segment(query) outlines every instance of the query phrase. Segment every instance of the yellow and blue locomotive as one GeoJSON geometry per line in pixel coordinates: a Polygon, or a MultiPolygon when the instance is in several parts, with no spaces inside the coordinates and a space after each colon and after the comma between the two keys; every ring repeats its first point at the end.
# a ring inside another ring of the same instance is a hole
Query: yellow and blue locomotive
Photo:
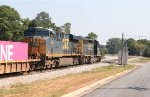
{"type": "Polygon", "coordinates": [[[42,60],[37,64],[34,64],[33,69],[44,68],[49,68],[53,66],[57,67],[58,66],[62,63],[66,64],[69,60],[72,65],[74,65],[79,64],[99,62],[101,61],[100,48],[99,42],[96,40],[91,40],[80,36],[76,36],[71,34],[61,33],[56,33],[53,31],[49,29],[48,29],[36,27],[32,28],[28,28],[24,33],[24,39],[21,41],[28,43],[29,45],[28,49],[29,59],[38,59],[42,60]]]}

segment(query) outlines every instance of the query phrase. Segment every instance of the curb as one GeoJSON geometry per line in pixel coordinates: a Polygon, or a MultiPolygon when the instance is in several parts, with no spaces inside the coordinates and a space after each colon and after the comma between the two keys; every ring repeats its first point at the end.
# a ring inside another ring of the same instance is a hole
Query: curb
{"type": "Polygon", "coordinates": [[[102,86],[118,78],[131,72],[137,69],[139,67],[137,66],[129,70],[124,71],[120,73],[118,73],[116,74],[103,79],[89,85],[74,91],[65,95],[61,96],[62,97],[80,97],[84,95],[85,94],[89,93],[97,88],[102,86]]]}

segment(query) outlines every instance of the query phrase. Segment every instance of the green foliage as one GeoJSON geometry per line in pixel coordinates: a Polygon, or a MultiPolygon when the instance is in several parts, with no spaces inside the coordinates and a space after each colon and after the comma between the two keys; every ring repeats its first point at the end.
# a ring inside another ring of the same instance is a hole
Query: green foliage
{"type": "Polygon", "coordinates": [[[132,39],[134,38],[130,38],[126,40],[127,45],[129,49],[129,55],[135,55],[137,53],[135,49],[135,46],[136,40],[132,39]]]}
{"type": "Polygon", "coordinates": [[[33,19],[29,25],[29,27],[38,27],[37,22],[34,20],[33,19]]]}
{"type": "Polygon", "coordinates": [[[47,12],[41,11],[43,12],[38,13],[36,17],[36,18],[31,21],[27,21],[29,20],[25,21],[25,25],[28,25],[30,27],[37,27],[50,28],[57,33],[61,32],[70,33],[71,25],[71,23],[66,23],[62,26],[60,27],[56,26],[56,24],[52,22],[52,19],[47,12]]]}
{"type": "Polygon", "coordinates": [[[19,41],[23,36],[24,29],[25,30],[29,27],[37,27],[50,28],[56,32],[59,33],[57,32],[62,32],[64,29],[64,32],[69,33],[70,33],[71,23],[65,23],[62,27],[58,27],[52,22],[52,18],[49,15],[49,14],[43,11],[37,14],[36,18],[32,20],[29,20],[29,18],[23,19],[22,20],[19,14],[15,9],[10,7],[11,6],[1,5],[0,8],[0,40],[6,40],[19,41]]]}
{"type": "Polygon", "coordinates": [[[130,38],[126,41],[129,49],[129,55],[140,55],[141,56],[146,54],[146,51],[145,51],[147,47],[150,43],[149,41],[145,39],[141,40],[137,40],[137,41],[131,38],[130,38]]]}
{"type": "Polygon", "coordinates": [[[119,38],[112,38],[108,40],[106,47],[108,49],[108,53],[113,54],[117,54],[120,49],[121,49],[122,45],[121,39],[119,38]]]}
{"type": "Polygon", "coordinates": [[[87,34],[89,35],[85,36],[87,37],[85,38],[92,39],[96,40],[98,36],[93,32],[91,32],[87,34]]]}
{"type": "Polygon", "coordinates": [[[21,29],[23,29],[23,25],[21,23],[21,19],[19,14],[15,9],[10,7],[11,6],[1,5],[0,8],[0,39],[3,40],[10,40],[17,41],[21,39],[23,34],[23,30],[21,29]]]}
{"type": "Polygon", "coordinates": [[[61,29],[60,27],[59,27],[55,27],[53,30],[58,33],[63,31],[61,29]]]}
{"type": "Polygon", "coordinates": [[[104,57],[104,55],[108,53],[108,49],[106,47],[102,47],[101,49],[100,47],[100,52],[102,57],[104,57]]]}
{"type": "MultiPolygon", "coordinates": [[[[150,41],[146,39],[139,40],[135,40],[132,38],[130,38],[126,40],[123,42],[127,43],[127,44],[129,51],[129,55],[136,55],[141,56],[150,57],[150,41]]],[[[106,46],[108,50],[108,53],[113,54],[117,54],[118,50],[120,50],[122,46],[120,45],[122,44],[121,39],[117,38],[113,38],[109,39],[109,41],[107,42],[107,46],[106,46]]]]}
{"type": "Polygon", "coordinates": [[[50,28],[57,33],[63,32],[61,28],[61,27],[56,26],[55,23],[51,23],[51,27],[50,28]]]}
{"type": "Polygon", "coordinates": [[[27,19],[26,17],[26,19],[22,19],[23,29],[25,30],[30,26],[31,22],[28,17],[27,19]]]}
{"type": "Polygon", "coordinates": [[[150,43],[150,41],[146,39],[140,39],[142,40],[137,40],[137,42],[142,44],[145,45],[149,45],[150,43]]]}
{"type": "Polygon", "coordinates": [[[147,45],[143,53],[143,56],[148,57],[150,57],[150,47],[148,46],[147,45]]]}
{"type": "Polygon", "coordinates": [[[70,28],[71,30],[71,23],[66,23],[61,27],[62,29],[62,31],[69,34],[71,32],[70,28]]]}
{"type": "Polygon", "coordinates": [[[5,95],[14,94],[21,93],[25,93],[27,89],[30,89],[24,84],[19,84],[21,83],[18,84],[14,86],[12,87],[14,88],[6,89],[1,89],[0,92],[0,96],[5,95]]]}
{"type": "Polygon", "coordinates": [[[143,53],[145,49],[145,45],[141,43],[136,42],[134,45],[134,50],[136,51],[136,55],[143,55],[143,53]]]}
{"type": "Polygon", "coordinates": [[[37,27],[50,28],[52,23],[51,21],[51,17],[49,17],[49,14],[44,11],[43,11],[39,13],[38,13],[35,19],[31,21],[30,27],[37,27]]]}

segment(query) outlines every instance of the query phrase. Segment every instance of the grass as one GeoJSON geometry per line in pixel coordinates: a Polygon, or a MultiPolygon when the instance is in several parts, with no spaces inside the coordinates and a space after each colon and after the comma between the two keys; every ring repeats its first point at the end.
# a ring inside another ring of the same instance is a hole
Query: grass
{"type": "Polygon", "coordinates": [[[129,61],[131,63],[145,63],[150,61],[150,58],[146,57],[143,57],[129,61]]]}
{"type": "Polygon", "coordinates": [[[6,94],[14,94],[12,95],[19,93],[21,93],[28,89],[29,88],[24,85],[26,84],[17,84],[17,85],[9,89],[1,89],[0,92],[0,96],[2,96],[6,94]]]}
{"type": "Polygon", "coordinates": [[[37,81],[30,84],[19,84],[16,86],[14,86],[9,89],[4,89],[0,90],[0,97],[59,97],[65,94],[73,91],[80,88],[85,86],[102,79],[120,72],[130,69],[134,67],[134,65],[127,65],[125,69],[120,66],[112,65],[108,66],[107,66],[95,68],[90,71],[87,71],[82,73],[74,74],[69,74],[65,76],[56,78],[54,79],[47,80],[41,81],[37,81]]]}

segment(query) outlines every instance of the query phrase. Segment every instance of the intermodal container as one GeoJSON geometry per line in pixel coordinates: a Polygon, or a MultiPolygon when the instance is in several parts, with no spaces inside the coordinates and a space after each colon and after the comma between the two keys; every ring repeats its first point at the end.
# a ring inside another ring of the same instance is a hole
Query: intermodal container
{"type": "Polygon", "coordinates": [[[20,42],[5,41],[0,41],[0,61],[11,61],[9,60],[15,61],[28,60],[28,43],[20,42]]]}

